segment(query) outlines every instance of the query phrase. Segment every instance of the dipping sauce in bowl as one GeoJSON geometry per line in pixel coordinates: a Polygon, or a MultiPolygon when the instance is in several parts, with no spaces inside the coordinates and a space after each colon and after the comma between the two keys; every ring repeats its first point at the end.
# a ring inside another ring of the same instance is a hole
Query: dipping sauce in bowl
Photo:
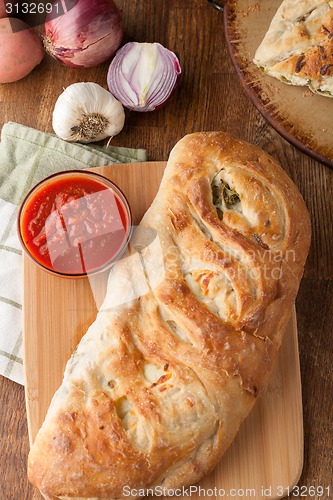
{"type": "Polygon", "coordinates": [[[23,247],[31,258],[46,270],[61,276],[74,277],[80,277],[95,273],[107,268],[120,256],[126,247],[131,235],[132,225],[131,211],[125,196],[117,186],[99,174],[85,171],[69,171],[52,175],[35,186],[28,194],[21,204],[18,220],[18,232],[23,247]]]}

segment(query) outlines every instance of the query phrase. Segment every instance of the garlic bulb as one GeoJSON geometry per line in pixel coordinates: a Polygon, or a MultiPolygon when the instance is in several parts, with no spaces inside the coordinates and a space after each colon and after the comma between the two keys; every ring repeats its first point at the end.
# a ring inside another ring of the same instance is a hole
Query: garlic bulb
{"type": "Polygon", "coordinates": [[[99,141],[107,137],[111,137],[118,134],[124,126],[125,116],[124,110],[122,104],[115,99],[112,94],[95,83],[74,83],[65,89],[56,102],[53,114],[53,129],[58,136],[66,141],[87,143],[99,141]]]}

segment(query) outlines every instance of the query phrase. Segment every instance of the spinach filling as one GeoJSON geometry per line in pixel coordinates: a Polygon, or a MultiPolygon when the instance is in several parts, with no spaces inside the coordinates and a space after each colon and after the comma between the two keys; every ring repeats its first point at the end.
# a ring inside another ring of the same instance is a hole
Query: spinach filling
{"type": "Polygon", "coordinates": [[[222,220],[223,218],[223,209],[229,209],[233,208],[236,204],[240,202],[240,198],[238,194],[235,189],[231,188],[224,180],[220,180],[218,184],[212,184],[213,203],[216,208],[219,219],[222,220]]]}

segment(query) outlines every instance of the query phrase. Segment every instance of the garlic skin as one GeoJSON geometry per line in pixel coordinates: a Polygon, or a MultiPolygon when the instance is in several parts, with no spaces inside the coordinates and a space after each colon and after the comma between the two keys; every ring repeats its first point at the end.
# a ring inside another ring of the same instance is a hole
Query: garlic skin
{"type": "Polygon", "coordinates": [[[122,130],[125,120],[125,115],[123,107],[121,103],[115,99],[111,93],[95,83],[87,82],[80,82],[73,84],[66,88],[62,94],[58,97],[53,113],[53,118],[52,122],[53,128],[58,137],[70,142],[78,142],[85,143],[96,142],[118,134],[122,130]]]}

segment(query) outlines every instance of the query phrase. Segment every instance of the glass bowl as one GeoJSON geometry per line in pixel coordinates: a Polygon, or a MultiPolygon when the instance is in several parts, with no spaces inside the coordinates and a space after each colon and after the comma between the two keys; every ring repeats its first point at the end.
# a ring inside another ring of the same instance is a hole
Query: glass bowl
{"type": "Polygon", "coordinates": [[[18,233],[23,249],[34,262],[46,271],[61,277],[78,278],[98,273],[107,269],[120,257],[126,248],[132,233],[132,213],[125,195],[114,183],[101,175],[93,172],[72,170],[51,175],[36,185],[26,196],[20,205],[18,217],[18,233]]]}

